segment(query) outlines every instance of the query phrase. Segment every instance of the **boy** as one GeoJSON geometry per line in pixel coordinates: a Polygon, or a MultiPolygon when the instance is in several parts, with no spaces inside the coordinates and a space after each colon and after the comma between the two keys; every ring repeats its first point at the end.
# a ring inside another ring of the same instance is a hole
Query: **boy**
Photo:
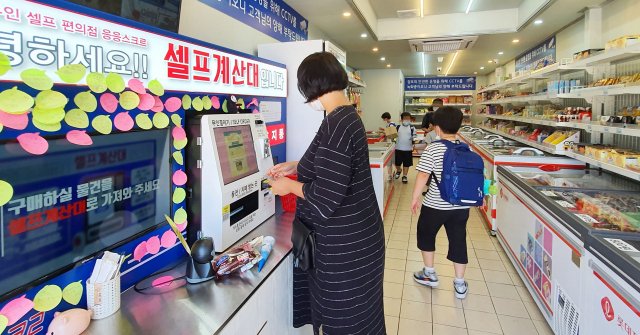
{"type": "Polygon", "coordinates": [[[381,115],[382,119],[386,124],[386,126],[384,128],[382,127],[379,128],[380,131],[384,131],[385,128],[391,127],[396,127],[396,126],[391,120],[391,116],[389,112],[386,112],[381,115]]]}
{"type": "MultiPolygon", "coordinates": [[[[468,284],[464,279],[464,275],[468,261],[466,238],[466,226],[469,215],[470,207],[453,205],[443,200],[434,178],[430,182],[429,188],[426,195],[421,204],[419,199],[425,185],[429,180],[429,176],[433,172],[439,181],[441,179],[443,164],[443,158],[447,149],[445,145],[437,141],[428,145],[421,157],[416,169],[418,173],[414,190],[411,208],[413,215],[421,207],[417,228],[417,244],[422,253],[424,268],[414,273],[414,281],[427,286],[435,287],[439,285],[438,278],[434,269],[435,245],[436,236],[440,228],[444,225],[449,242],[449,249],[447,258],[454,263],[455,275],[454,286],[456,298],[465,299],[468,289],[468,284]]],[[[463,119],[463,114],[459,109],[452,107],[441,107],[435,112],[433,117],[434,131],[437,139],[456,142],[456,134],[460,127],[463,119]]]]}
{"type": "Polygon", "coordinates": [[[407,183],[408,181],[407,176],[409,169],[413,164],[413,139],[417,136],[415,129],[411,124],[411,114],[407,112],[401,113],[402,125],[396,126],[398,134],[396,141],[395,162],[396,168],[395,179],[400,178],[401,168],[403,173],[402,182],[407,183]]]}

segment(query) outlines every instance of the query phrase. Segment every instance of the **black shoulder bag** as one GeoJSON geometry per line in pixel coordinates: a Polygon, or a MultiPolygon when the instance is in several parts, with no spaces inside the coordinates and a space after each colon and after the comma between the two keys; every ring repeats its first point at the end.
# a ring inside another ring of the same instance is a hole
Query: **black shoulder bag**
{"type": "Polygon", "coordinates": [[[292,226],[292,232],[291,239],[293,246],[294,266],[304,271],[310,270],[315,268],[315,263],[316,241],[315,231],[310,229],[296,217],[293,221],[292,226]]]}

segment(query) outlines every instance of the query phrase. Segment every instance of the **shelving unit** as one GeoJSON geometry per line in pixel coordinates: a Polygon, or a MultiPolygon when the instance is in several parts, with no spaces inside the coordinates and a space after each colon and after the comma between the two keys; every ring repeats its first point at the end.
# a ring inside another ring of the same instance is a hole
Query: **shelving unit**
{"type": "Polygon", "coordinates": [[[517,116],[495,115],[488,114],[487,118],[499,120],[506,120],[527,123],[544,125],[554,127],[563,127],[581,129],[596,132],[634,136],[640,137],[640,125],[624,124],[602,124],[598,121],[580,121],[580,120],[565,122],[559,122],[548,120],[521,117],[517,116]]]}

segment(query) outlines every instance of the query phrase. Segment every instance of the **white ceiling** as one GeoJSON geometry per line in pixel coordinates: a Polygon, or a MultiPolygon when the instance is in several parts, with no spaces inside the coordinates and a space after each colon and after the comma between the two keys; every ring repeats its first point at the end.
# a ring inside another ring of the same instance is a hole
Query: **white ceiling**
{"type": "MultiPolygon", "coordinates": [[[[367,69],[384,69],[388,63],[393,68],[402,70],[405,76],[422,76],[421,54],[410,52],[408,40],[378,41],[374,40],[346,0],[324,0],[320,1],[300,0],[285,0],[288,4],[311,22],[347,52],[347,65],[360,70],[367,69]],[[348,17],[342,16],[345,11],[353,14],[348,17]],[[373,47],[378,47],[380,51],[372,52],[373,47]],[[366,38],[359,37],[363,33],[368,33],[366,38]],[[382,56],[386,57],[385,61],[379,60],[382,56]]],[[[479,75],[485,75],[495,69],[496,65],[487,62],[498,57],[501,65],[529,49],[572,22],[583,16],[581,10],[586,7],[600,5],[605,0],[556,0],[542,13],[534,18],[543,20],[542,24],[529,24],[518,32],[488,35],[481,35],[471,50],[460,52],[449,75],[473,75],[476,70],[479,75]],[[511,43],[515,38],[520,39],[520,43],[511,43]],[[498,55],[501,50],[504,54],[498,55]]],[[[396,9],[410,9],[420,5],[419,0],[370,0],[373,8],[381,17],[395,17],[396,9]]],[[[436,67],[442,66],[446,72],[454,54],[448,55],[426,55],[426,75],[437,75],[436,67]],[[437,56],[445,57],[444,63],[437,63],[437,56]]],[[[481,10],[516,7],[523,0],[475,0],[472,6],[472,12],[477,5],[481,10]]],[[[436,8],[440,11],[460,12],[460,3],[468,4],[468,0],[425,0],[425,7],[436,8]]]]}
{"type": "MultiPolygon", "coordinates": [[[[420,10],[420,0],[369,0],[379,19],[390,18],[397,18],[397,10],[403,10],[416,9],[420,10]]],[[[468,0],[450,0],[446,1],[434,0],[424,0],[424,15],[434,15],[454,13],[461,13],[465,12],[469,2],[468,0]]],[[[517,8],[525,0],[479,0],[473,2],[470,11],[486,11],[513,8],[517,8]]]]}

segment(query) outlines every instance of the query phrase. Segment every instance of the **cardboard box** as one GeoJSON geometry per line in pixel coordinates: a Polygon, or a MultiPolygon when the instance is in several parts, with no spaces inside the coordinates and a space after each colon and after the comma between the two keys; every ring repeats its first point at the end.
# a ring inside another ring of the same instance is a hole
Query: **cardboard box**
{"type": "Polygon", "coordinates": [[[397,138],[398,135],[396,127],[386,127],[388,128],[384,128],[385,137],[388,139],[392,139],[397,138]]]}

